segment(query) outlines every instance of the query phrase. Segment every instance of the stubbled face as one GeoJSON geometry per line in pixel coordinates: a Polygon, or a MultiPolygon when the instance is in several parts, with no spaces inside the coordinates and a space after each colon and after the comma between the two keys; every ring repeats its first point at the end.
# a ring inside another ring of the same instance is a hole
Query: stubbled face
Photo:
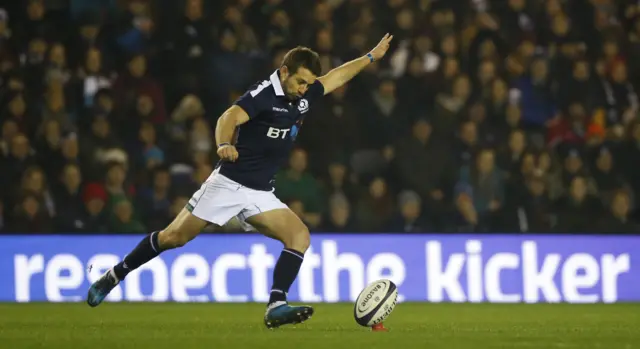
{"type": "Polygon", "coordinates": [[[280,68],[280,73],[283,90],[288,99],[294,100],[302,97],[308,89],[315,81],[317,77],[307,68],[300,67],[293,75],[285,65],[284,67],[280,68]]]}

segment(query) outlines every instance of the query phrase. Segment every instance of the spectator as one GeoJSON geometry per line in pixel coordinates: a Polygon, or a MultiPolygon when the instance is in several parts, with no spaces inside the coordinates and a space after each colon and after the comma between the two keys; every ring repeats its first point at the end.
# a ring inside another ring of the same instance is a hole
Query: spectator
{"type": "Polygon", "coordinates": [[[214,147],[213,143],[214,135],[209,123],[203,118],[197,118],[193,121],[191,131],[189,134],[189,142],[190,142],[188,146],[189,152],[196,154],[208,154],[212,151],[214,147]]]}
{"type": "Polygon", "coordinates": [[[24,172],[22,177],[18,197],[20,193],[29,192],[35,194],[39,199],[41,205],[41,209],[47,216],[51,218],[55,216],[57,211],[53,197],[53,193],[48,184],[44,173],[41,168],[34,166],[26,169],[24,172]]]}
{"type": "Polygon", "coordinates": [[[83,193],[83,200],[86,213],[86,222],[84,231],[88,232],[101,233],[108,232],[108,223],[106,205],[108,198],[107,193],[104,188],[104,187],[96,183],[90,183],[85,186],[83,193]]]}
{"type": "Polygon", "coordinates": [[[109,225],[109,231],[117,233],[141,233],[146,231],[145,226],[135,218],[133,208],[131,202],[124,197],[120,196],[112,203],[113,210],[109,225]]]}
{"type": "Polygon", "coordinates": [[[3,169],[1,176],[3,177],[3,183],[15,183],[19,182],[19,179],[27,168],[36,165],[37,161],[34,155],[28,138],[23,134],[19,133],[11,139],[9,154],[6,158],[2,167],[3,169]]]}
{"type": "MultiPolygon", "coordinates": [[[[230,30],[224,30],[218,35],[219,44],[209,63],[209,80],[211,82],[213,102],[219,103],[225,105],[229,103],[232,91],[240,91],[244,89],[249,85],[252,75],[251,62],[247,56],[238,50],[238,39],[235,33],[230,30]]],[[[206,109],[212,109],[217,116],[223,112],[223,108],[218,107],[217,109],[213,107],[206,109]]]]}
{"type": "Polygon", "coordinates": [[[611,150],[606,146],[602,146],[597,149],[597,153],[595,155],[595,165],[592,171],[595,184],[597,187],[600,198],[605,206],[610,206],[613,196],[618,190],[625,189],[627,186],[623,177],[615,167],[615,164],[611,150]]]}
{"type": "Polygon", "coordinates": [[[114,204],[124,198],[130,199],[130,198],[134,197],[135,192],[135,188],[127,183],[127,169],[123,164],[116,162],[107,163],[106,170],[106,174],[104,182],[104,188],[107,194],[107,209],[110,213],[114,204]]]}
{"type": "Polygon", "coordinates": [[[3,122],[2,127],[2,132],[0,140],[0,161],[5,160],[10,154],[11,142],[14,137],[19,134],[19,128],[17,123],[13,120],[8,119],[3,122]]]}
{"type": "Polygon", "coordinates": [[[75,134],[70,134],[63,139],[62,139],[61,143],[61,147],[62,163],[64,164],[69,163],[73,163],[81,166],[79,159],[79,149],[78,142],[77,138],[75,134]]]}
{"type": "Polygon", "coordinates": [[[627,66],[626,63],[618,62],[613,65],[612,70],[611,77],[605,84],[605,90],[608,96],[609,109],[610,113],[609,117],[611,122],[617,124],[627,121],[625,120],[627,111],[637,112],[640,108],[637,94],[633,86],[628,80],[627,66]]]}
{"type": "Polygon", "coordinates": [[[166,119],[165,110],[164,95],[158,82],[148,74],[147,59],[143,54],[137,54],[132,56],[127,65],[127,70],[115,80],[112,88],[115,93],[114,95],[116,104],[121,110],[126,111],[134,109],[137,102],[136,98],[141,94],[145,94],[151,97],[153,104],[157,111],[151,121],[155,123],[163,123],[166,119]]]}
{"type": "Polygon", "coordinates": [[[8,97],[9,102],[6,108],[3,119],[12,120],[16,122],[20,131],[28,136],[34,134],[38,120],[33,118],[31,111],[27,109],[27,103],[24,94],[21,92],[12,92],[8,97]]]}
{"type": "Polygon", "coordinates": [[[436,96],[436,101],[433,119],[434,129],[437,130],[435,136],[441,140],[448,140],[454,133],[455,127],[461,120],[464,109],[467,105],[470,95],[470,84],[469,79],[462,75],[455,78],[451,93],[441,93],[436,96]]]}
{"type": "Polygon", "coordinates": [[[349,198],[354,198],[357,194],[357,184],[353,182],[353,177],[349,171],[346,162],[339,160],[334,161],[328,166],[327,175],[325,178],[323,185],[324,192],[324,196],[328,197],[334,194],[342,194],[349,198]]]}
{"type": "Polygon", "coordinates": [[[497,70],[493,61],[487,59],[481,62],[476,73],[475,79],[474,88],[476,95],[474,99],[487,100],[491,97],[493,88],[493,82],[495,81],[497,73],[496,70],[497,70]]]}
{"type": "Polygon", "coordinates": [[[247,25],[244,20],[242,11],[239,6],[228,6],[225,11],[225,20],[223,26],[223,28],[231,29],[237,36],[238,40],[238,49],[240,52],[253,53],[258,49],[258,43],[257,38],[251,26],[247,25]]]}
{"type": "Polygon", "coordinates": [[[300,200],[304,205],[306,215],[305,219],[312,227],[316,226],[320,223],[322,210],[320,206],[323,200],[319,185],[312,175],[307,172],[307,153],[301,149],[296,149],[292,151],[289,160],[289,168],[280,172],[277,176],[276,185],[276,195],[284,201],[295,199],[300,200]]]}
{"type": "Polygon", "coordinates": [[[37,194],[32,192],[27,191],[22,194],[18,201],[18,205],[15,207],[13,216],[8,227],[9,231],[17,233],[45,233],[53,231],[50,218],[42,204],[37,194]]]}
{"type": "Polygon", "coordinates": [[[290,45],[293,35],[293,30],[291,24],[291,19],[285,10],[274,6],[274,9],[270,16],[264,18],[270,18],[270,22],[263,35],[263,41],[266,42],[266,49],[272,49],[279,47],[290,45]]]}
{"type": "Polygon", "coordinates": [[[112,125],[106,117],[102,116],[97,116],[93,118],[91,126],[91,131],[83,134],[83,138],[79,140],[81,150],[80,159],[87,169],[86,175],[88,180],[97,180],[100,176],[101,172],[101,167],[105,161],[105,155],[109,150],[121,147],[121,142],[116,138],[112,129],[112,125]]]}
{"type": "Polygon", "coordinates": [[[399,194],[397,204],[399,210],[388,222],[385,230],[391,232],[399,233],[422,232],[426,232],[428,227],[422,215],[422,201],[419,195],[412,191],[404,191],[399,194]]]}
{"type": "Polygon", "coordinates": [[[139,130],[139,136],[138,145],[134,148],[137,152],[136,169],[151,170],[163,164],[165,158],[163,150],[158,145],[158,138],[155,126],[149,122],[143,122],[139,130]]]}
{"type": "MultiPolygon", "coordinates": [[[[187,158],[189,153],[187,144],[189,135],[188,133],[189,125],[192,121],[203,118],[205,110],[201,101],[196,95],[186,95],[180,102],[171,115],[171,119],[166,125],[166,135],[167,133],[166,147],[167,157],[170,161],[179,162],[187,158]]],[[[197,142],[206,142],[206,140],[197,139],[197,142]]],[[[202,128],[199,125],[198,129],[202,128]]],[[[204,135],[204,132],[199,133],[204,135]]],[[[209,144],[212,142],[209,139],[209,144]]]]}
{"type": "Polygon", "coordinates": [[[44,0],[31,0],[27,2],[26,8],[27,20],[20,29],[21,29],[21,36],[23,40],[29,40],[38,37],[46,38],[48,40],[61,38],[64,26],[61,26],[62,23],[58,23],[50,16],[48,16],[48,12],[44,0]]]}
{"type": "Polygon", "coordinates": [[[555,116],[556,112],[552,91],[552,82],[549,77],[548,62],[540,56],[532,62],[529,75],[518,79],[513,86],[516,95],[522,106],[522,119],[526,127],[530,128],[535,131],[539,130],[550,120],[555,116]]]}
{"type": "Polygon", "coordinates": [[[488,118],[492,128],[500,128],[507,119],[506,117],[507,113],[507,107],[509,106],[508,95],[508,85],[503,79],[495,79],[492,83],[490,94],[486,103],[488,118]]]}
{"type": "Polygon", "coordinates": [[[367,189],[361,196],[357,203],[355,215],[358,221],[357,225],[359,229],[365,232],[380,232],[384,231],[385,225],[391,218],[391,216],[394,212],[394,205],[391,193],[383,177],[375,177],[370,183],[367,189]]]}
{"type": "Polygon", "coordinates": [[[435,222],[442,215],[445,204],[450,198],[450,192],[453,185],[451,179],[455,174],[451,167],[456,166],[450,161],[450,157],[443,152],[443,147],[431,138],[432,126],[427,120],[421,119],[414,123],[411,137],[403,138],[396,148],[398,154],[395,160],[396,178],[401,183],[403,188],[412,190],[419,194],[423,200],[423,204],[431,222],[435,222]]]}
{"type": "Polygon", "coordinates": [[[154,170],[151,186],[139,194],[136,207],[139,208],[139,215],[142,222],[148,229],[155,230],[162,230],[171,220],[170,210],[172,205],[170,192],[171,182],[171,178],[168,169],[164,167],[159,167],[154,170]]]}
{"type": "Polygon", "coordinates": [[[75,164],[68,164],[63,168],[60,178],[60,182],[55,193],[55,204],[58,209],[55,219],[55,230],[58,232],[79,232],[83,231],[87,228],[86,223],[86,216],[85,207],[82,198],[81,186],[82,178],[80,168],[75,164]]]}
{"type": "Polygon", "coordinates": [[[352,214],[351,205],[344,194],[336,193],[331,196],[329,200],[329,211],[325,218],[322,226],[322,230],[328,232],[352,232],[356,231],[355,220],[352,214]]]}
{"type": "Polygon", "coordinates": [[[569,192],[556,203],[556,210],[558,214],[557,221],[556,231],[570,233],[584,233],[593,232],[600,217],[601,208],[598,199],[589,194],[588,195],[587,180],[584,176],[577,175],[571,179],[569,192]]]}
{"type": "MultiPolygon", "coordinates": [[[[75,93],[79,101],[78,104],[88,107],[95,107],[97,108],[104,107],[104,103],[94,103],[99,101],[100,96],[98,92],[111,87],[112,83],[111,79],[103,62],[104,59],[101,51],[93,46],[86,51],[83,64],[78,70],[76,74],[76,89],[75,93]]],[[[107,114],[110,113],[106,110],[101,110],[107,114]]]]}
{"type": "MultiPolygon", "coordinates": [[[[460,201],[463,198],[472,202],[473,212],[473,216],[478,218],[470,219],[472,223],[482,230],[489,230],[498,225],[500,217],[500,211],[504,204],[505,196],[505,183],[502,174],[495,165],[495,155],[493,150],[486,149],[478,153],[474,166],[462,166],[459,176],[459,180],[456,186],[456,195],[460,201]]],[[[458,208],[464,211],[470,208],[463,209],[458,208]]]]}
{"type": "Polygon", "coordinates": [[[150,12],[150,2],[142,1],[130,1],[127,11],[122,17],[120,24],[120,31],[121,35],[117,38],[117,43],[124,52],[128,54],[143,54],[154,55],[156,51],[157,38],[156,34],[156,24],[154,19],[150,12]]]}
{"type": "Polygon", "coordinates": [[[538,154],[536,171],[542,176],[549,199],[554,201],[564,194],[564,191],[562,179],[562,169],[558,159],[550,151],[544,151],[538,154]]]}
{"type": "Polygon", "coordinates": [[[45,73],[45,78],[48,83],[54,82],[58,82],[63,84],[68,83],[71,78],[71,73],[67,63],[67,54],[65,46],[59,42],[53,42],[49,48],[48,63],[48,69],[45,73]]]}
{"type": "Polygon", "coordinates": [[[204,10],[203,0],[187,0],[182,11],[183,15],[176,23],[175,28],[171,28],[170,41],[172,45],[172,57],[176,63],[173,68],[176,75],[175,80],[179,81],[180,90],[185,89],[190,85],[187,79],[197,79],[194,75],[199,73],[204,67],[209,49],[211,45],[211,39],[208,34],[211,30],[210,20],[204,10]],[[183,78],[177,77],[184,74],[188,76],[183,78]]]}
{"type": "Polygon", "coordinates": [[[43,122],[43,129],[36,142],[36,157],[38,162],[43,168],[48,178],[54,178],[60,174],[61,166],[63,163],[63,157],[61,149],[63,144],[62,135],[60,124],[57,120],[54,119],[43,122]]]}
{"type": "Polygon", "coordinates": [[[461,124],[457,143],[453,149],[455,162],[458,167],[468,165],[476,155],[481,145],[479,140],[477,124],[471,121],[466,121],[461,124]]]}
{"type": "MultiPolygon", "coordinates": [[[[45,99],[45,105],[42,114],[42,123],[45,123],[49,120],[57,120],[63,132],[65,133],[75,131],[75,125],[73,121],[75,118],[70,115],[65,106],[66,102],[62,84],[56,81],[54,81],[49,84],[45,99]]],[[[38,130],[38,134],[43,131],[38,130]]]]}
{"type": "Polygon", "coordinates": [[[591,75],[591,71],[587,60],[578,60],[573,65],[571,77],[564,79],[559,82],[558,97],[562,107],[566,108],[571,103],[577,102],[587,107],[587,110],[593,112],[596,108],[605,106],[604,94],[601,94],[597,81],[591,75]]]}
{"type": "Polygon", "coordinates": [[[520,169],[527,145],[526,142],[525,133],[521,130],[515,130],[510,133],[508,140],[508,148],[503,152],[500,155],[498,163],[499,167],[508,172],[511,176],[515,176],[520,173],[520,169]]]}
{"type": "Polygon", "coordinates": [[[630,197],[623,191],[619,191],[614,194],[610,210],[603,218],[599,225],[601,233],[640,233],[640,227],[629,218],[630,206],[630,197]]]}
{"type": "Polygon", "coordinates": [[[393,157],[393,145],[399,137],[408,127],[407,109],[396,96],[396,83],[390,79],[385,79],[379,84],[377,89],[371,94],[369,102],[360,124],[362,128],[363,143],[370,149],[375,149],[381,152],[384,158],[388,161],[393,157]]]}
{"type": "Polygon", "coordinates": [[[504,119],[497,120],[496,131],[496,138],[502,141],[509,138],[509,136],[513,131],[523,129],[522,116],[522,112],[520,107],[516,104],[510,104],[506,106],[505,112],[504,119]]]}
{"type": "Polygon", "coordinates": [[[546,232],[551,232],[554,223],[552,219],[553,207],[552,203],[548,196],[544,179],[540,176],[536,175],[531,175],[525,179],[526,190],[518,197],[507,203],[505,211],[504,227],[506,231],[533,232],[545,233],[546,232]]]}

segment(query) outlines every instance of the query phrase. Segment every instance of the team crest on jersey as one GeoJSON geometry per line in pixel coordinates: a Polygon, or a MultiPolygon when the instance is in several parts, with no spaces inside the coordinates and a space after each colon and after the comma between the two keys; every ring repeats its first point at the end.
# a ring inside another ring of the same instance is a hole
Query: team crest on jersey
{"type": "Polygon", "coordinates": [[[300,100],[298,104],[298,109],[300,113],[306,113],[309,109],[309,102],[305,99],[304,98],[300,100]]]}

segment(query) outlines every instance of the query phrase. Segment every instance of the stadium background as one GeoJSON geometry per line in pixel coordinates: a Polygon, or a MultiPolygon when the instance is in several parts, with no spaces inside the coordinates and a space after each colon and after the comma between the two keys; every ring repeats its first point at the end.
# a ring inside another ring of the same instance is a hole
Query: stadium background
{"type": "Polygon", "coordinates": [[[640,74],[640,3],[632,0],[7,0],[0,4],[0,348],[145,348],[201,348],[204,343],[247,348],[294,348],[415,347],[417,342],[428,348],[635,348],[639,341],[640,311],[640,271],[640,128],[638,90],[640,74]],[[395,36],[387,56],[331,95],[305,120],[296,149],[276,181],[276,192],[311,227],[312,243],[290,295],[291,301],[317,302],[317,316],[305,326],[269,333],[260,322],[274,264],[282,245],[259,235],[240,233],[236,222],[204,234],[180,250],[168,251],[136,271],[107,298],[107,302],[150,301],[164,304],[105,304],[95,310],[83,304],[54,304],[82,301],[91,282],[128,252],[146,232],[164,228],[217,163],[213,132],[218,116],[248,85],[271,74],[289,47],[307,45],[320,52],[324,71],[367,52],[388,31],[395,36]],[[372,336],[353,322],[353,300],[366,283],[385,277],[398,283],[401,302],[387,322],[390,334],[372,336]],[[626,304],[467,304],[463,303],[616,303],[626,304]]]}
{"type": "MultiPolygon", "coordinates": [[[[386,31],[396,35],[388,55],[331,96],[307,118],[296,149],[276,180],[276,191],[315,232],[494,232],[638,233],[640,182],[640,127],[637,95],[640,28],[636,16],[639,7],[635,1],[529,1],[345,0],[315,1],[248,0],[226,1],[121,1],[6,1],[0,16],[1,125],[0,146],[0,231],[17,233],[84,232],[145,232],[163,228],[210,172],[217,160],[213,132],[218,115],[250,84],[269,75],[278,65],[284,52],[295,45],[308,45],[320,53],[325,71],[368,51],[386,31]]],[[[233,223],[223,230],[238,231],[233,223]]]]}

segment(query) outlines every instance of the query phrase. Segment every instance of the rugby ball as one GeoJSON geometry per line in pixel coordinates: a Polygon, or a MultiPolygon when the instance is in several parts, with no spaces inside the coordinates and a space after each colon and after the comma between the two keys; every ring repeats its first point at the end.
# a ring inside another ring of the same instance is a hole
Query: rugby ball
{"type": "Polygon", "coordinates": [[[364,288],[359,295],[354,306],[354,317],[356,322],[360,325],[366,327],[371,327],[384,321],[391,313],[395,307],[398,294],[397,286],[391,281],[387,279],[381,279],[371,283],[364,288]]]}

